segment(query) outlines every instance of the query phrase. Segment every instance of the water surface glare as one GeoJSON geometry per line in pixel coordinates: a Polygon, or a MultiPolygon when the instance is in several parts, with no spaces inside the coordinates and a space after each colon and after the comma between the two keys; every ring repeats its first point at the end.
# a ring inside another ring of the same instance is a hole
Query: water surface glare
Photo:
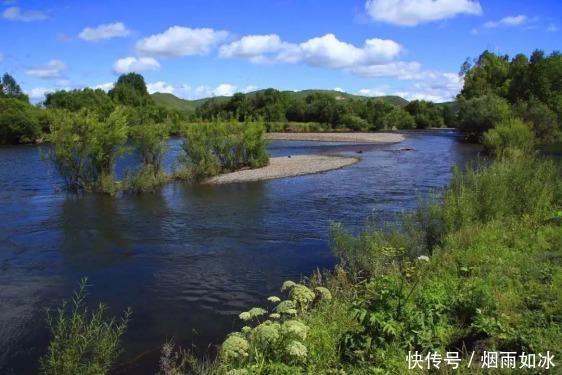
{"type": "MultiPolygon", "coordinates": [[[[42,308],[72,294],[81,276],[89,276],[91,304],[106,301],[115,315],[130,305],[134,312],[125,339],[125,352],[120,361],[129,361],[140,356],[140,360],[125,373],[156,374],[158,347],[168,338],[175,337],[184,347],[193,344],[203,351],[210,343],[219,343],[227,332],[237,325],[237,315],[250,307],[263,304],[269,295],[279,295],[278,290],[283,281],[307,276],[316,268],[331,268],[336,261],[329,251],[329,222],[335,221],[358,230],[369,216],[379,221],[392,220],[395,214],[414,207],[419,193],[444,186],[450,178],[452,165],[465,163],[477,157],[478,147],[457,142],[453,132],[411,133],[403,143],[388,145],[357,145],[311,142],[272,141],[268,147],[273,157],[312,153],[337,153],[362,157],[359,163],[342,169],[314,175],[268,181],[211,186],[182,183],[169,184],[153,194],[127,195],[117,198],[94,194],[79,196],[54,192],[56,180],[39,159],[38,146],[0,147],[0,374],[35,374],[38,370],[38,359],[45,351],[49,339],[42,308]],[[407,146],[414,151],[392,151],[407,146]]],[[[182,141],[172,138],[165,166],[169,171],[182,141]]],[[[131,155],[118,162],[117,171],[121,176],[126,166],[135,162],[131,155]]]]}

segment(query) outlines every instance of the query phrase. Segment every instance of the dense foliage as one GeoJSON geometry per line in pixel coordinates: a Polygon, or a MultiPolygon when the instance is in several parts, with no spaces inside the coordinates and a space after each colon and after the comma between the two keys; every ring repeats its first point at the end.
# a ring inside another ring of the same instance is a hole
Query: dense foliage
{"type": "Polygon", "coordinates": [[[243,123],[233,120],[228,122],[222,121],[216,121],[212,123],[195,123],[187,127],[183,147],[185,154],[184,162],[189,174],[198,179],[215,175],[220,173],[234,171],[245,167],[256,168],[269,164],[269,157],[265,148],[265,125],[261,122],[247,122],[243,123]]]}
{"type": "Polygon", "coordinates": [[[0,81],[0,144],[13,144],[33,142],[40,133],[40,127],[38,115],[38,111],[30,105],[28,97],[24,94],[14,78],[6,72],[0,81]]]}
{"type": "Polygon", "coordinates": [[[556,51],[547,56],[543,51],[535,50],[529,58],[521,53],[510,60],[508,55],[501,56],[487,51],[483,53],[472,63],[467,59],[460,72],[464,77],[464,86],[457,98],[459,106],[459,116],[458,129],[473,139],[480,139],[485,132],[511,117],[517,117],[523,120],[534,133],[539,143],[550,143],[560,139],[562,126],[562,55],[556,51]]]}
{"type": "MultiPolygon", "coordinates": [[[[247,323],[240,331],[230,334],[221,346],[218,359],[214,363],[180,360],[186,352],[173,354],[169,344],[163,352],[161,374],[409,374],[408,354],[418,352],[423,361],[432,352],[437,360],[445,358],[448,352],[458,353],[460,365],[454,373],[483,373],[482,358],[484,352],[513,352],[519,366],[519,354],[536,354],[538,370],[546,370],[546,362],[539,366],[539,354],[553,356],[556,366],[561,355],[562,327],[562,183],[560,166],[549,160],[535,158],[519,150],[509,148],[493,163],[462,171],[456,168],[450,183],[443,193],[423,201],[415,212],[405,214],[399,221],[382,227],[370,223],[363,232],[355,234],[338,225],[332,227],[333,241],[332,250],[343,262],[331,273],[315,272],[306,284],[284,283],[282,290],[289,290],[288,298],[269,297],[269,304],[241,313],[239,318],[247,323]],[[472,367],[466,367],[474,351],[472,367]]],[[[442,361],[441,372],[434,367],[429,372],[427,359],[418,373],[452,373],[453,369],[442,361]]],[[[516,123],[501,126],[520,126],[516,123]]]]}
{"type": "Polygon", "coordinates": [[[262,119],[268,124],[275,123],[310,123],[321,124],[323,130],[341,129],[346,130],[374,130],[440,127],[452,125],[450,107],[436,105],[432,103],[418,100],[411,102],[404,108],[379,98],[357,98],[342,96],[334,92],[313,92],[303,96],[295,96],[271,88],[251,94],[236,93],[229,100],[214,98],[206,101],[196,109],[196,117],[208,121],[218,118],[232,118],[242,121],[262,119]]]}

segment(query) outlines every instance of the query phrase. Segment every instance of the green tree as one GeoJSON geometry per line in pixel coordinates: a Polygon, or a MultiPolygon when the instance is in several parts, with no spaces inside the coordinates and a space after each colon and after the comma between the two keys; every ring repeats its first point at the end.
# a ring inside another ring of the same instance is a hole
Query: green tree
{"type": "Polygon", "coordinates": [[[152,100],[148,92],[143,76],[136,73],[129,73],[127,74],[122,74],[118,79],[115,85],[108,93],[108,94],[117,104],[135,107],[152,104],[152,100]]]}
{"type": "Polygon", "coordinates": [[[473,66],[468,70],[464,69],[466,72],[464,76],[464,85],[460,95],[467,99],[477,97],[488,94],[494,94],[505,97],[509,86],[508,78],[509,68],[509,55],[500,56],[485,50],[479,57],[473,66]]]}
{"type": "Polygon", "coordinates": [[[0,144],[14,144],[32,142],[38,136],[40,131],[39,120],[37,116],[37,110],[26,101],[16,97],[0,98],[0,144]]]}
{"type": "Polygon", "coordinates": [[[384,120],[385,124],[385,128],[390,129],[413,129],[417,126],[414,118],[408,112],[402,108],[396,106],[391,112],[386,115],[384,120]]]}
{"type": "Polygon", "coordinates": [[[100,118],[106,118],[112,113],[115,108],[115,104],[108,95],[107,93],[100,89],[84,88],[86,89],[75,90],[69,91],[63,90],[47,93],[45,96],[46,98],[44,102],[45,107],[49,109],[62,109],[74,112],[78,111],[81,109],[86,109],[90,111],[94,111],[99,114],[100,118]]]}
{"type": "Polygon", "coordinates": [[[0,97],[13,98],[28,102],[30,101],[27,95],[25,95],[16,81],[9,73],[5,73],[0,81],[0,97]]]}
{"type": "Polygon", "coordinates": [[[442,112],[442,108],[437,106],[431,102],[420,100],[413,100],[406,105],[405,109],[409,114],[413,116],[415,121],[417,129],[423,129],[433,127],[444,127],[444,122],[442,112]]]}
{"type": "Polygon", "coordinates": [[[237,170],[245,167],[256,168],[268,165],[269,159],[265,146],[265,125],[261,122],[250,122],[242,123],[233,120],[229,122],[217,121],[210,123],[191,124],[187,129],[186,136],[183,148],[185,154],[183,160],[193,177],[198,179],[215,175],[219,173],[237,170]]]}
{"type": "Polygon", "coordinates": [[[82,189],[86,191],[101,190],[109,192],[113,189],[113,172],[116,158],[125,152],[125,143],[127,139],[128,129],[125,110],[121,107],[117,107],[106,120],[100,121],[98,116],[84,109],[74,113],[63,110],[53,112],[51,140],[53,149],[43,156],[52,163],[64,182],[67,190],[74,191],[82,189]]]}
{"type": "Polygon", "coordinates": [[[482,134],[501,122],[510,118],[511,114],[511,108],[505,99],[501,98],[494,94],[489,94],[467,100],[462,97],[458,99],[459,108],[457,129],[473,140],[479,140],[482,134]]]}
{"type": "Polygon", "coordinates": [[[499,156],[503,154],[508,150],[516,149],[528,153],[533,151],[535,144],[535,137],[533,132],[521,119],[515,118],[516,119],[504,120],[495,127],[485,132],[483,136],[483,143],[486,150],[491,153],[499,156]]]}

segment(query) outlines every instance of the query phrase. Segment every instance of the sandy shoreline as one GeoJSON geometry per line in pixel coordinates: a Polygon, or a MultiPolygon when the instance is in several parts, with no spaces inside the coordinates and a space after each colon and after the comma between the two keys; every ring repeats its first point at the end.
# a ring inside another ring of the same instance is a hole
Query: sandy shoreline
{"type": "Polygon", "coordinates": [[[221,184],[250,181],[277,179],[279,178],[299,176],[323,172],[338,169],[358,162],[359,158],[343,156],[325,155],[298,155],[290,157],[278,157],[270,158],[270,164],[264,168],[242,170],[213,177],[205,181],[205,183],[214,184],[221,184]]]}
{"type": "Polygon", "coordinates": [[[266,133],[266,139],[273,140],[283,140],[306,141],[335,142],[369,143],[395,143],[402,142],[405,138],[405,136],[401,134],[391,133],[266,133]]]}

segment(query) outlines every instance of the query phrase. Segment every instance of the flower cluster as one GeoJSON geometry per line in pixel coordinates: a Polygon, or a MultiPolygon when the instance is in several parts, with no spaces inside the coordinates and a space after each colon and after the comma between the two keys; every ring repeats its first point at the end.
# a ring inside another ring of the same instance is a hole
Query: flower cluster
{"type": "Polygon", "coordinates": [[[227,362],[240,362],[246,360],[249,356],[250,346],[249,342],[238,334],[231,334],[224,342],[221,348],[221,358],[227,362]]]}

